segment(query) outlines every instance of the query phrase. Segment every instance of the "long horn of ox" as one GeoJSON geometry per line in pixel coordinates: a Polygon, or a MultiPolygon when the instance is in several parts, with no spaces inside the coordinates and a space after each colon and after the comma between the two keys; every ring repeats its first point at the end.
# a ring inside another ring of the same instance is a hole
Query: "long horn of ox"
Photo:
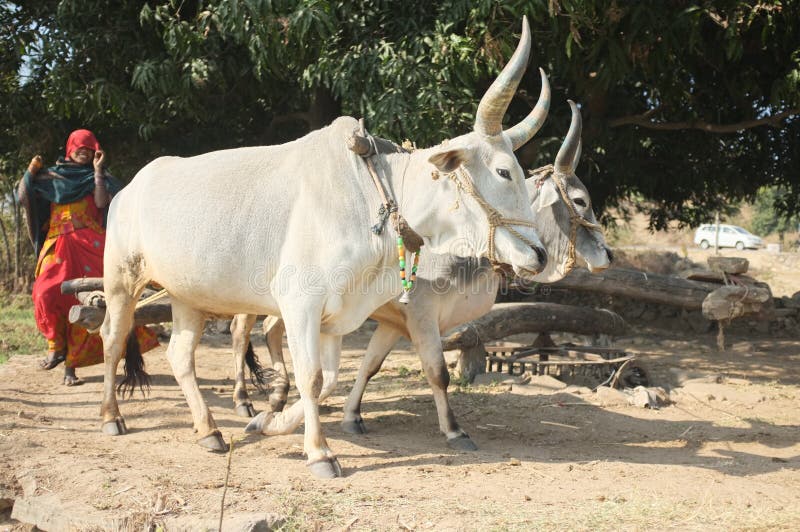
{"type": "Polygon", "coordinates": [[[575,163],[577,163],[576,157],[581,143],[581,137],[582,123],[581,116],[576,104],[572,100],[568,100],[572,113],[571,123],[566,137],[559,150],[555,162],[555,170],[561,172],[569,174],[573,172],[575,163]]]}
{"type": "Polygon", "coordinates": [[[529,57],[531,37],[527,17],[523,16],[522,34],[517,48],[509,61],[481,99],[477,110],[474,130],[479,133],[488,136],[498,135],[502,130],[502,119],[522,77],[526,69],[529,57]]]}
{"type": "Polygon", "coordinates": [[[514,151],[515,151],[530,140],[540,129],[544,123],[549,111],[551,96],[551,92],[549,82],[543,69],[539,68],[542,86],[537,104],[524,120],[506,131],[506,135],[510,138],[514,151]]]}
{"type": "Polygon", "coordinates": [[[577,167],[579,163],[582,151],[582,141],[579,137],[578,144],[578,145],[572,164],[572,170],[574,174],[577,167]]]}

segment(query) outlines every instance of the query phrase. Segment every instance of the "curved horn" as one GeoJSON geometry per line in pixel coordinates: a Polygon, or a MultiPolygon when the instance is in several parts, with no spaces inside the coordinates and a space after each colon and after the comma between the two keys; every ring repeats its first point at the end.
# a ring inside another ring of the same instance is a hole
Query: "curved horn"
{"type": "Polygon", "coordinates": [[[567,173],[572,173],[574,168],[572,163],[577,162],[575,157],[580,143],[582,126],[581,115],[576,105],[572,100],[568,100],[572,113],[571,123],[566,137],[557,154],[554,167],[556,171],[567,173]]]}
{"type": "Polygon", "coordinates": [[[481,99],[477,110],[474,130],[482,135],[493,136],[499,134],[502,130],[502,119],[521,79],[525,71],[529,57],[531,39],[529,26],[526,15],[523,19],[522,34],[517,48],[509,61],[481,99]]]}
{"type": "Polygon", "coordinates": [[[534,108],[525,119],[518,124],[507,130],[506,134],[509,138],[515,151],[530,140],[540,129],[543,125],[549,111],[551,92],[549,82],[544,71],[540,68],[541,81],[542,85],[538,101],[534,108]]]}
{"type": "Polygon", "coordinates": [[[575,156],[572,163],[572,173],[576,173],[575,172],[580,161],[580,159],[582,152],[582,140],[579,138],[575,156]]]}

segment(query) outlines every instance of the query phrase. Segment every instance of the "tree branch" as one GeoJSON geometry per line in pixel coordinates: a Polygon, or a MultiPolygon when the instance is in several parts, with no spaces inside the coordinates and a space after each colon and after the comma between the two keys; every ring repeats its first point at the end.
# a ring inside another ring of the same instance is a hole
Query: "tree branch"
{"type": "Polygon", "coordinates": [[[783,119],[800,114],[800,108],[794,108],[772,116],[729,124],[713,124],[700,120],[696,120],[681,122],[651,122],[650,118],[658,109],[652,109],[643,114],[617,118],[609,122],[610,127],[618,127],[628,125],[633,125],[650,129],[671,131],[675,130],[696,129],[712,133],[732,133],[764,125],[778,128],[782,126],[783,119]]]}

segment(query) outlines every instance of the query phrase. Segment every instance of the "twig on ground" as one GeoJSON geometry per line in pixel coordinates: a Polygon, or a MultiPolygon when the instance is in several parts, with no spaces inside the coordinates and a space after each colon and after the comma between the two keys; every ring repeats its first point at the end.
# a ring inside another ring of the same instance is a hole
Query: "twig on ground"
{"type": "Polygon", "coordinates": [[[539,423],[543,424],[562,427],[565,428],[576,429],[576,430],[580,429],[580,427],[572,425],[564,424],[556,422],[545,421],[543,420],[539,423]]]}
{"type": "Polygon", "coordinates": [[[220,506],[219,526],[218,528],[219,532],[223,531],[222,530],[222,526],[224,513],[224,506],[225,498],[227,490],[232,458],[234,447],[234,438],[232,433],[230,439],[230,443],[227,464],[225,477],[222,496],[220,506]]]}
{"type": "Polygon", "coordinates": [[[355,517],[345,525],[341,530],[341,532],[348,532],[354,524],[358,521],[359,517],[355,517]]]}
{"type": "Polygon", "coordinates": [[[598,406],[594,404],[586,402],[558,402],[556,403],[551,403],[540,405],[543,407],[553,407],[574,406],[598,406]]]}

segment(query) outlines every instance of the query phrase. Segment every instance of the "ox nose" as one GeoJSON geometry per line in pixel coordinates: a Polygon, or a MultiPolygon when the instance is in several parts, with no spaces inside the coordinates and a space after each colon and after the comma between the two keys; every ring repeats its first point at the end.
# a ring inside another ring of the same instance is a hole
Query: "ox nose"
{"type": "Polygon", "coordinates": [[[532,246],[532,248],[536,254],[542,270],[544,269],[547,263],[548,257],[547,259],[547,254],[544,248],[536,246],[532,246]]]}

